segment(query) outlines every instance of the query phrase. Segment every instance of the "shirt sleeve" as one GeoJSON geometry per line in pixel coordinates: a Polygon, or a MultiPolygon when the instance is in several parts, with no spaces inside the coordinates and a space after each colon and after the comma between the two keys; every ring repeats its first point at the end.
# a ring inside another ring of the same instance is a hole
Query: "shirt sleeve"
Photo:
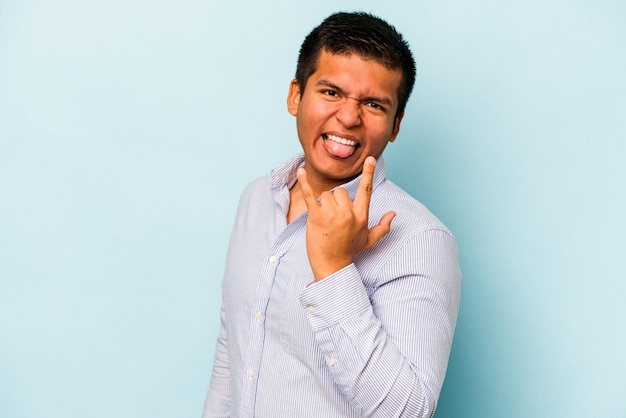
{"type": "Polygon", "coordinates": [[[458,252],[454,238],[445,230],[426,230],[407,241],[379,270],[375,289],[366,289],[358,269],[354,263],[328,277],[305,288],[300,295],[300,301],[305,309],[317,343],[324,354],[330,371],[337,385],[354,407],[364,416],[379,417],[428,417],[433,415],[446,371],[459,306],[461,277],[458,265],[458,252]]]}
{"type": "Polygon", "coordinates": [[[211,378],[204,405],[202,418],[228,418],[230,415],[230,372],[228,358],[228,354],[226,330],[226,321],[224,308],[222,307],[220,315],[221,321],[220,333],[218,337],[214,361],[211,378]]]}

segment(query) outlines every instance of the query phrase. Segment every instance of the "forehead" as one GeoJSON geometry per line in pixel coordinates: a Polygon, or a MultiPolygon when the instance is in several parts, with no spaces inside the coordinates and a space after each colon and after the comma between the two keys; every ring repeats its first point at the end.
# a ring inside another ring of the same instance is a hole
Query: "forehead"
{"type": "Polygon", "coordinates": [[[398,69],[391,69],[371,59],[365,59],[355,54],[335,54],[322,50],[318,59],[316,71],[307,79],[307,85],[316,84],[323,80],[339,87],[348,95],[363,97],[373,96],[377,97],[384,96],[390,99],[396,105],[398,101],[398,93],[402,79],[402,71],[398,69]]]}

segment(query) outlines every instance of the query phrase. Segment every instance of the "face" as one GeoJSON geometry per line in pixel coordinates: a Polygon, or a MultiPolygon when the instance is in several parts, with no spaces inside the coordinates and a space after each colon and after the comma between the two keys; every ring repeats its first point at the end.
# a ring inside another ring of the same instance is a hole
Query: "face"
{"type": "Polygon", "coordinates": [[[310,184],[322,190],[328,190],[354,178],[361,173],[366,156],[380,157],[388,142],[392,142],[398,134],[402,115],[396,115],[398,107],[398,90],[402,76],[401,70],[392,70],[374,61],[365,60],[354,54],[348,56],[337,55],[322,51],[316,72],[308,78],[303,94],[295,80],[291,83],[287,102],[289,112],[296,117],[298,135],[305,154],[305,166],[310,184]]]}

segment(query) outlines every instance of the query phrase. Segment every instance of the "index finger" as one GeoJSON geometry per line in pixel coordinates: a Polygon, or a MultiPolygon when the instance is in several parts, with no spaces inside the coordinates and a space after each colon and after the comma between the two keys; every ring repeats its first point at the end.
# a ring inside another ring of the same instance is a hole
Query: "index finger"
{"type": "Polygon", "coordinates": [[[376,163],[376,159],[369,155],[364,162],[360,183],[356,194],[354,204],[356,208],[359,208],[367,213],[369,209],[369,205],[373,187],[373,179],[376,163]]]}

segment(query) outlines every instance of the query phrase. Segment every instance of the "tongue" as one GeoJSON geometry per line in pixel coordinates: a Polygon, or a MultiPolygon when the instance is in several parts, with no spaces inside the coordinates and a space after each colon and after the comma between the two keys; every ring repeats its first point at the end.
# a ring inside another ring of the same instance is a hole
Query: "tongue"
{"type": "Polygon", "coordinates": [[[336,157],[341,158],[346,158],[353,154],[355,150],[355,146],[341,144],[329,139],[324,142],[329,153],[336,157]]]}

